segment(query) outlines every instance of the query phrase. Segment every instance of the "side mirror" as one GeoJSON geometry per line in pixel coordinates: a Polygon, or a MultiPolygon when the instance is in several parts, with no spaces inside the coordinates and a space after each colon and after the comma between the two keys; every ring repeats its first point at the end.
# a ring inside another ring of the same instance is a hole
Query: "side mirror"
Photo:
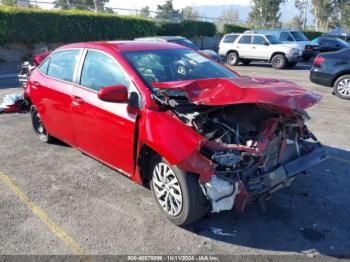
{"type": "Polygon", "coordinates": [[[269,46],[269,44],[266,40],[264,43],[265,46],[269,46]]]}
{"type": "Polygon", "coordinates": [[[128,91],[126,86],[122,85],[116,85],[114,86],[108,86],[103,88],[99,90],[98,94],[98,98],[103,101],[110,102],[116,102],[120,103],[127,102],[128,100],[128,91]]]}

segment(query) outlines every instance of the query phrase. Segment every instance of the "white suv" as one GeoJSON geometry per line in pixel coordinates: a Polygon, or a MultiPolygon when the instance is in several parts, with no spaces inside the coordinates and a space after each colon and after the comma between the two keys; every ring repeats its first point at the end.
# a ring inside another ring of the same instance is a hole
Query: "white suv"
{"type": "Polygon", "coordinates": [[[247,64],[254,60],[270,62],[274,68],[279,69],[294,67],[301,58],[302,54],[302,50],[297,48],[293,45],[282,43],[274,35],[252,34],[227,34],[222,39],[219,46],[219,55],[226,57],[227,63],[231,65],[236,65],[240,62],[247,64]]]}

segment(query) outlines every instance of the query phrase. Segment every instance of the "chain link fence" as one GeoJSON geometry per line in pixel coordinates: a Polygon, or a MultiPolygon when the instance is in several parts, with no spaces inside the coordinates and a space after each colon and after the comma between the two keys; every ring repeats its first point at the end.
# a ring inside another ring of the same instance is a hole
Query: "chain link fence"
{"type": "MultiPolygon", "coordinates": [[[[179,12],[173,12],[163,13],[160,17],[158,12],[154,10],[133,9],[117,7],[108,5],[108,3],[104,6],[101,0],[94,0],[94,5],[80,4],[73,3],[69,0],[65,0],[60,2],[59,8],[64,9],[78,9],[87,10],[112,14],[138,16],[148,19],[155,20],[159,22],[169,22],[176,23],[185,20],[193,20],[211,22],[217,25],[218,31],[221,32],[224,24],[234,24],[254,29],[257,28],[271,28],[298,29],[291,23],[274,22],[272,23],[264,23],[264,26],[241,19],[232,19],[216,17],[211,17],[195,14],[192,16],[184,16],[182,10],[179,12]]],[[[23,7],[33,7],[37,6],[44,9],[52,9],[56,8],[56,4],[52,1],[42,0],[17,0],[17,5],[23,7]]],[[[316,28],[310,25],[307,30],[313,30],[316,28]]]]}

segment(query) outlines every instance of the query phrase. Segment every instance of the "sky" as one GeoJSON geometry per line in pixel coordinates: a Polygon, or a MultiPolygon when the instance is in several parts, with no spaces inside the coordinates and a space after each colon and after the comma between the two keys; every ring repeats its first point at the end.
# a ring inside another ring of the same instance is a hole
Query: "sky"
{"type": "MultiPolygon", "coordinates": [[[[249,5],[251,1],[249,0],[173,0],[173,4],[175,9],[180,9],[185,7],[186,6],[210,5],[227,5],[231,4],[242,5],[249,5]]],[[[149,6],[151,10],[156,10],[157,5],[165,3],[165,0],[131,0],[127,1],[115,0],[109,0],[108,6],[118,7],[119,8],[136,9],[140,9],[145,6],[149,6]]]]}

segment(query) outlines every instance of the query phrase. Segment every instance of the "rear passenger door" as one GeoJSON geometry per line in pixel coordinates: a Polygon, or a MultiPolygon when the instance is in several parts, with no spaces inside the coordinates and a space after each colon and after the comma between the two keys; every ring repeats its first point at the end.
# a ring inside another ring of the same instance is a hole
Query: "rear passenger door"
{"type": "Polygon", "coordinates": [[[243,35],[239,40],[237,49],[239,53],[239,57],[242,58],[253,58],[252,53],[252,35],[243,35]]]}
{"type": "Polygon", "coordinates": [[[77,64],[82,52],[82,49],[70,49],[55,52],[38,68],[39,72],[35,72],[35,80],[31,84],[31,97],[35,105],[48,132],[53,136],[69,144],[74,145],[75,141],[71,111],[73,83],[76,74],[77,64]]]}

